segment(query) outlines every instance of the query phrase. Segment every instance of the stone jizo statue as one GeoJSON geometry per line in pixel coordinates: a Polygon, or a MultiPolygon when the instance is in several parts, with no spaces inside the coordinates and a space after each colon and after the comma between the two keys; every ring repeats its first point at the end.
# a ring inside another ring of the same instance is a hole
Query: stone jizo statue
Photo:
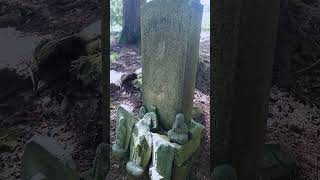
{"type": "Polygon", "coordinates": [[[168,136],[171,141],[181,145],[186,144],[188,140],[188,128],[184,118],[184,115],[180,113],[176,115],[175,121],[171,130],[168,131],[168,136]]]}

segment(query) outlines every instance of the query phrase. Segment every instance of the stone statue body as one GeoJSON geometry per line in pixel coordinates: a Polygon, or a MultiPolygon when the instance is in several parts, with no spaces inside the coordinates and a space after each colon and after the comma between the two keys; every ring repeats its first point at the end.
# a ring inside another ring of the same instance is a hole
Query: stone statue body
{"type": "Polygon", "coordinates": [[[187,143],[188,139],[188,128],[186,122],[185,124],[184,115],[182,114],[177,114],[172,129],[168,131],[168,136],[171,141],[179,144],[182,145],[186,143],[187,143]]]}
{"type": "Polygon", "coordinates": [[[116,134],[116,141],[114,145],[112,147],[112,153],[115,157],[119,157],[121,158],[126,156],[129,148],[131,134],[134,127],[135,121],[136,121],[133,115],[132,111],[131,111],[125,106],[120,106],[117,111],[117,115],[116,134]]]}

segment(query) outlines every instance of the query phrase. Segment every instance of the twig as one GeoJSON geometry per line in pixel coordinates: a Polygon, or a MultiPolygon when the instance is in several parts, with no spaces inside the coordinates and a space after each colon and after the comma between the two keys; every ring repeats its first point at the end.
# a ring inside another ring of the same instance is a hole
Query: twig
{"type": "Polygon", "coordinates": [[[8,134],[2,137],[0,137],[0,141],[8,137],[10,135],[8,134]]]}
{"type": "Polygon", "coordinates": [[[298,74],[306,71],[311,69],[316,66],[320,63],[320,59],[319,58],[316,62],[307,67],[302,69],[295,72],[294,73],[294,74],[298,74]]]}

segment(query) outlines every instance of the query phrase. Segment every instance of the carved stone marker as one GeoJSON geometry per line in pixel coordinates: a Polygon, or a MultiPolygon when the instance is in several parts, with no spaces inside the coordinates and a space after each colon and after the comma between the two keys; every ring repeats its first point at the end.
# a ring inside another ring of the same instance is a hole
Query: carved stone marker
{"type": "Polygon", "coordinates": [[[61,179],[68,180],[79,180],[79,176],[74,163],[70,154],[69,154],[55,141],[52,138],[39,136],[33,136],[31,140],[27,144],[23,155],[22,162],[22,180],[40,179],[53,180],[61,179]]]}
{"type": "Polygon", "coordinates": [[[125,156],[128,153],[130,140],[132,131],[136,122],[135,117],[134,117],[132,112],[127,106],[123,105],[122,105],[118,107],[117,114],[116,134],[116,142],[112,147],[113,155],[120,158],[125,156]]]}
{"type": "Polygon", "coordinates": [[[167,130],[171,129],[175,120],[175,116],[179,113],[184,114],[187,124],[191,121],[193,98],[197,68],[197,64],[199,60],[199,43],[201,28],[202,13],[203,7],[199,2],[191,0],[190,1],[184,0],[152,0],[142,7],[141,12],[141,44],[143,64],[142,72],[143,76],[142,92],[144,105],[149,112],[151,106],[156,106],[158,110],[161,125],[167,130]]]}
{"type": "Polygon", "coordinates": [[[114,147],[123,147],[124,134],[131,133],[130,144],[130,154],[126,169],[133,176],[138,177],[142,175],[152,160],[149,172],[151,180],[185,180],[189,175],[191,166],[194,161],[199,149],[204,127],[192,119],[193,98],[198,60],[199,60],[199,48],[202,14],[203,6],[196,0],[152,0],[145,4],[141,10],[141,16],[142,44],[141,44],[143,64],[142,71],[143,77],[142,87],[143,105],[140,110],[139,115],[139,121],[135,124],[132,133],[129,128],[124,125],[126,121],[122,114],[127,114],[126,112],[117,114],[117,139],[114,147]]]}
{"type": "Polygon", "coordinates": [[[153,146],[152,161],[150,170],[149,171],[150,176],[152,180],[171,180],[172,168],[173,164],[174,152],[174,147],[170,141],[168,137],[154,133],[152,134],[153,146]]]}

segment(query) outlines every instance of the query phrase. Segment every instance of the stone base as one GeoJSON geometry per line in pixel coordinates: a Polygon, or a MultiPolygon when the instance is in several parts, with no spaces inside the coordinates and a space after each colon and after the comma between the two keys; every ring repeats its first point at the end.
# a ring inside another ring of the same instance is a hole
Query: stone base
{"type": "Polygon", "coordinates": [[[203,137],[203,134],[204,126],[198,123],[193,120],[192,119],[188,127],[189,129],[189,140],[186,144],[182,145],[181,145],[174,143],[173,143],[175,147],[175,156],[174,161],[177,166],[182,167],[185,162],[189,160],[196,152],[199,149],[202,137],[203,137]]]}
{"type": "MultiPolygon", "coordinates": [[[[174,157],[172,166],[171,173],[165,173],[167,174],[171,174],[171,180],[186,180],[189,175],[191,167],[193,163],[196,158],[199,151],[201,139],[202,139],[203,135],[204,126],[192,120],[189,125],[188,127],[189,131],[189,140],[186,144],[182,145],[181,145],[174,143],[168,143],[173,146],[174,152],[174,157]]],[[[153,164],[155,164],[159,163],[156,161],[167,162],[162,164],[166,164],[170,163],[170,158],[163,159],[153,159],[153,164]]],[[[161,172],[161,169],[156,169],[159,167],[154,166],[150,171],[155,172],[161,172]]],[[[159,178],[153,178],[156,177],[160,177],[158,176],[151,177],[153,176],[149,177],[153,180],[158,180],[159,178]]],[[[165,175],[160,173],[159,175],[161,176],[165,175]]],[[[168,179],[164,177],[159,179],[166,179],[168,179]]],[[[155,136],[160,136],[156,134],[155,136]]]]}
{"type": "Polygon", "coordinates": [[[27,142],[25,150],[22,159],[22,166],[21,179],[24,180],[36,179],[40,179],[45,176],[47,180],[55,180],[59,179],[72,180],[79,180],[80,178],[74,162],[70,154],[66,151],[53,139],[49,137],[35,135],[27,142]]]}

